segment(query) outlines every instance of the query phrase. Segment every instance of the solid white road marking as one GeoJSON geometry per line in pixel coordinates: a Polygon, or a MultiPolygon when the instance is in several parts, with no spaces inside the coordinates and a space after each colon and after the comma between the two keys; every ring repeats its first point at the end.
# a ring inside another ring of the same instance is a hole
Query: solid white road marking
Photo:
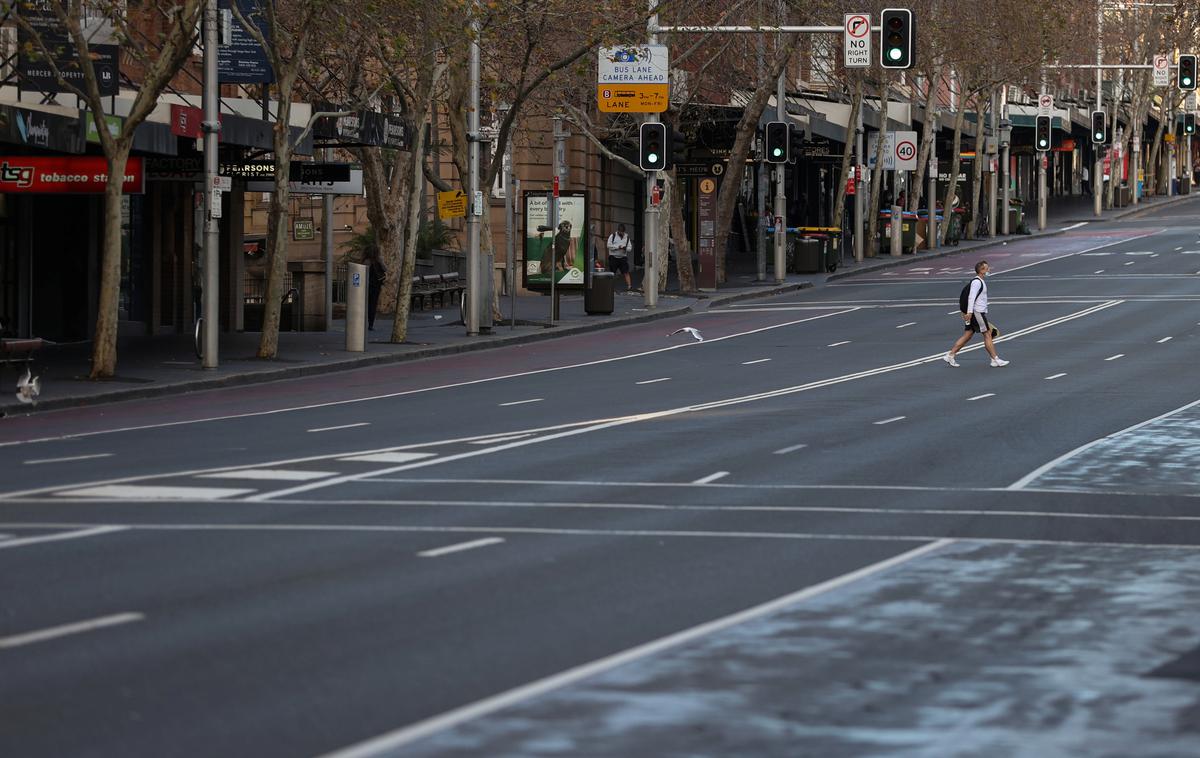
{"type": "Polygon", "coordinates": [[[48,542],[67,540],[101,535],[115,532],[124,531],[127,527],[119,526],[100,526],[102,527],[89,528],[73,531],[8,540],[0,544],[0,549],[4,549],[48,542]]]}
{"type": "Polygon", "coordinates": [[[1129,261],[1123,264],[1125,265],[1126,266],[1134,265],[1135,261],[1129,261]]]}
{"type": "Polygon", "coordinates": [[[730,472],[726,471],[719,471],[704,477],[693,481],[692,484],[701,484],[699,485],[708,484],[714,482],[729,475],[730,472]]]}
{"type": "Polygon", "coordinates": [[[393,452],[386,452],[344,457],[337,459],[343,461],[352,461],[374,463],[406,463],[412,461],[433,457],[436,454],[430,453],[423,453],[399,451],[393,452]]]}
{"type": "Polygon", "coordinates": [[[1081,227],[1085,225],[1090,222],[1081,222],[1065,227],[1061,228],[1060,231],[1067,231],[1075,229],[1081,227]]]}
{"type": "Polygon", "coordinates": [[[479,440],[475,440],[467,443],[473,445],[484,445],[495,444],[525,438],[533,435],[530,433],[525,433],[521,434],[517,434],[490,438],[479,440]]]}
{"type": "Polygon", "coordinates": [[[874,425],[883,425],[892,423],[906,418],[906,416],[898,416],[891,418],[874,422],[873,421],[874,425]]]}
{"type": "Polygon", "coordinates": [[[829,344],[827,347],[834,347],[852,343],[849,339],[844,341],[842,341],[829,344]]]}
{"type": "Polygon", "coordinates": [[[1093,272],[1096,274],[1099,274],[1104,273],[1105,270],[1103,269],[1093,272]]]}
{"type": "Polygon", "coordinates": [[[498,405],[501,407],[505,407],[540,402],[544,400],[543,398],[533,398],[531,399],[501,403],[498,405]]]}
{"type": "Polygon", "coordinates": [[[0,649],[12,648],[94,630],[143,620],[145,616],[141,613],[127,612],[92,619],[7,637],[0,638],[0,649]]]}
{"type": "Polygon", "coordinates": [[[669,381],[671,377],[663,377],[660,378],[635,382],[636,385],[644,385],[662,382],[669,381]]]}
{"type": "Polygon", "coordinates": [[[1160,344],[1167,342],[1173,339],[1173,337],[1169,336],[1158,340],[1157,343],[1160,344]]]}
{"type": "Polygon", "coordinates": [[[1156,254],[1152,251],[1127,251],[1124,255],[1137,256],[1151,256],[1156,254]]]}
{"type": "Polygon", "coordinates": [[[96,454],[84,455],[66,457],[45,459],[37,459],[24,461],[24,465],[32,465],[67,462],[111,457],[114,454],[108,453],[100,453],[96,454]]]}
{"type": "Polygon", "coordinates": [[[363,758],[394,754],[397,749],[412,742],[615,668],[680,646],[694,640],[775,612],[794,604],[800,603],[908,562],[953,544],[955,540],[939,539],[879,562],[730,615],[710,621],[594,661],[581,665],[423,720],[325,755],[320,758],[363,758]]]}
{"type": "Polygon", "coordinates": [[[505,541],[503,538],[495,537],[489,537],[465,542],[419,552],[416,554],[421,557],[436,557],[501,543],[505,541]]]}
{"type": "Polygon", "coordinates": [[[800,444],[794,445],[787,447],[774,451],[774,454],[778,455],[782,455],[790,453],[807,447],[807,444],[800,444]]]}
{"type": "Polygon", "coordinates": [[[1104,359],[1106,361],[1111,361],[1124,357],[1124,354],[1117,354],[1115,355],[1114,355],[1104,359]]]}
{"type": "Polygon", "coordinates": [[[907,322],[909,323],[902,324],[895,327],[895,328],[900,329],[908,327],[914,325],[918,322],[907,322]]]}
{"type": "Polygon", "coordinates": [[[1187,255],[1200,254],[1200,250],[1185,250],[1187,251],[1182,251],[1182,254],[1187,255]]]}
{"type": "Polygon", "coordinates": [[[767,358],[762,359],[758,359],[749,361],[742,362],[741,366],[742,365],[752,365],[771,361],[773,359],[767,358]]]}
{"type": "Polygon", "coordinates": [[[1184,247],[1180,246],[1176,246],[1178,247],[1175,247],[1175,251],[1182,251],[1184,247]]]}
{"type": "Polygon", "coordinates": [[[354,428],[371,425],[369,422],[361,422],[335,426],[309,429],[306,432],[314,433],[354,428]]]}
{"type": "Polygon", "coordinates": [[[987,393],[979,395],[968,398],[969,401],[973,401],[995,396],[995,393],[987,393]]]}
{"type": "Polygon", "coordinates": [[[57,491],[56,495],[64,497],[93,497],[109,499],[157,500],[214,500],[254,493],[255,489],[181,486],[121,485],[114,484],[57,491]]]}
{"type": "Polygon", "coordinates": [[[1059,373],[1045,377],[1043,379],[1049,380],[1053,380],[1068,375],[1064,372],[1059,373]]]}
{"type": "Polygon", "coordinates": [[[277,481],[308,481],[336,475],[337,472],[277,469],[240,469],[199,475],[199,478],[260,480],[277,481]]]}

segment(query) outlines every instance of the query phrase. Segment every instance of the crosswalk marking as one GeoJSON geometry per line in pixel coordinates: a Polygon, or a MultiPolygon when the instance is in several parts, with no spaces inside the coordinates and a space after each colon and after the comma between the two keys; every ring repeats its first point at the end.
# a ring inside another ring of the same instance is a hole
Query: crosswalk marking
{"type": "Polygon", "coordinates": [[[396,451],[392,452],[376,453],[339,458],[340,461],[352,461],[374,463],[404,463],[430,457],[433,457],[434,453],[426,453],[396,451]]]}
{"type": "Polygon", "coordinates": [[[252,493],[255,489],[182,486],[127,485],[103,485],[99,486],[59,491],[56,495],[67,497],[88,497],[139,500],[215,500],[252,493]]]}
{"type": "Polygon", "coordinates": [[[307,481],[335,475],[338,472],[276,469],[241,469],[200,475],[198,478],[235,479],[281,481],[307,481]]]}

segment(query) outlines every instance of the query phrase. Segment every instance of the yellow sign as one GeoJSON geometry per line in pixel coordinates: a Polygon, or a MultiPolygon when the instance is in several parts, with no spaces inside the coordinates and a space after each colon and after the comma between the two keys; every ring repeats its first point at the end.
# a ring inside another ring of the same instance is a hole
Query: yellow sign
{"type": "Polygon", "coordinates": [[[669,85],[664,83],[658,84],[624,84],[606,83],[597,85],[597,99],[599,110],[603,112],[658,113],[666,111],[669,103],[669,85]]]}
{"type": "Polygon", "coordinates": [[[454,190],[438,193],[438,206],[439,218],[442,220],[447,220],[455,218],[462,218],[466,216],[467,202],[467,197],[463,191],[459,190],[454,190]]]}

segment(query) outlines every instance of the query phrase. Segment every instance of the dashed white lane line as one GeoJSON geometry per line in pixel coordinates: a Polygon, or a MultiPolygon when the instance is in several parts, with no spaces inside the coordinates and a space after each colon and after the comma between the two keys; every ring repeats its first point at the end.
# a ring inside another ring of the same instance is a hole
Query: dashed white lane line
{"type": "Polygon", "coordinates": [[[1053,380],[1068,375],[1064,372],[1060,373],[1044,377],[1045,380],[1053,380]]]}
{"type": "Polygon", "coordinates": [[[503,403],[498,404],[501,407],[514,406],[519,405],[539,402],[543,401],[543,398],[534,398],[530,399],[503,403]]]}
{"type": "Polygon", "coordinates": [[[1180,246],[1176,246],[1178,247],[1175,247],[1175,251],[1182,251],[1184,247],[1180,246]]]}
{"type": "Polygon", "coordinates": [[[898,416],[891,418],[874,422],[872,423],[875,425],[883,425],[906,419],[906,416],[898,416]]]}
{"type": "Polygon", "coordinates": [[[774,454],[779,455],[784,455],[807,447],[807,444],[797,444],[774,451],[773,455],[774,454]]]}
{"type": "Polygon", "coordinates": [[[1096,271],[1095,270],[1094,274],[1099,274],[1104,273],[1105,269],[1101,269],[1096,271]]]}
{"type": "Polygon", "coordinates": [[[350,456],[337,459],[341,461],[350,461],[374,463],[406,463],[412,461],[433,457],[434,453],[425,453],[398,451],[393,452],[375,453],[356,456],[350,456]]]}
{"type": "Polygon", "coordinates": [[[1135,262],[1133,261],[1129,261],[1124,264],[1126,266],[1134,265],[1135,262]]]}
{"type": "Polygon", "coordinates": [[[1106,361],[1112,361],[1124,357],[1124,354],[1117,354],[1115,355],[1114,355],[1104,359],[1106,361]]]}
{"type": "Polygon", "coordinates": [[[956,310],[954,311],[947,312],[947,315],[960,315],[961,313],[962,312],[956,310]]]}
{"type": "Polygon", "coordinates": [[[307,432],[311,433],[315,433],[354,428],[361,427],[370,425],[370,422],[360,422],[356,423],[334,426],[308,429],[307,432]]]}
{"type": "Polygon", "coordinates": [[[752,365],[771,361],[773,359],[767,358],[759,359],[744,362],[740,365],[752,365]]]}
{"type": "Polygon", "coordinates": [[[730,472],[726,471],[719,471],[704,477],[693,481],[692,484],[708,484],[716,481],[729,475],[730,472]]]}
{"type": "Polygon", "coordinates": [[[834,347],[852,343],[849,339],[844,341],[842,341],[829,344],[827,347],[834,347]]]}
{"type": "Polygon", "coordinates": [[[55,495],[65,497],[91,497],[111,499],[156,500],[195,500],[206,501],[238,496],[255,492],[255,489],[181,486],[125,485],[114,484],[57,491],[55,495]]]}
{"type": "Polygon", "coordinates": [[[417,555],[421,557],[438,557],[450,554],[487,546],[503,543],[505,539],[497,537],[489,537],[450,545],[439,548],[418,552],[417,555]]]}
{"type": "Polygon", "coordinates": [[[103,526],[94,528],[83,529],[75,531],[61,532],[40,535],[32,537],[7,540],[0,543],[0,549],[5,549],[43,543],[89,537],[118,532],[127,530],[125,526],[103,526]]]}
{"type": "Polygon", "coordinates": [[[276,469],[241,469],[200,475],[196,478],[235,479],[279,481],[309,481],[335,475],[339,472],[300,470],[276,469]]]}
{"type": "Polygon", "coordinates": [[[1152,258],[1159,257],[1159,255],[1158,253],[1154,253],[1149,257],[1152,258]]]}
{"type": "Polygon", "coordinates": [[[110,457],[114,454],[108,453],[93,454],[55,458],[26,460],[24,465],[34,465],[54,463],[59,463],[110,457]]]}
{"type": "Polygon", "coordinates": [[[638,385],[645,385],[662,382],[669,381],[671,377],[662,377],[658,378],[649,380],[639,381],[634,384],[638,385]]]}
{"type": "Polygon", "coordinates": [[[1173,337],[1169,336],[1158,340],[1157,341],[1158,344],[1162,344],[1169,341],[1173,339],[1173,337]]]}
{"type": "Polygon", "coordinates": [[[140,621],[145,618],[144,614],[133,612],[126,612],[63,625],[6,637],[0,638],[0,649],[8,649],[108,627],[140,621]]]}
{"type": "Polygon", "coordinates": [[[896,329],[900,329],[915,325],[916,325],[917,322],[907,322],[909,323],[902,324],[895,327],[896,329]]]}
{"type": "Polygon", "coordinates": [[[969,401],[973,401],[987,398],[995,396],[995,393],[987,393],[979,395],[968,398],[969,401]]]}

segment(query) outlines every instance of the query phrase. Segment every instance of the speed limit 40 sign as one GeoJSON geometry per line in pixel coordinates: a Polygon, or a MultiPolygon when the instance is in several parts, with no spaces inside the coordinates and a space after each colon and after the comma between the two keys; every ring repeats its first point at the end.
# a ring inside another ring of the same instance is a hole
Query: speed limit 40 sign
{"type": "Polygon", "coordinates": [[[894,141],[894,169],[904,171],[915,171],[917,166],[917,136],[915,131],[896,131],[894,141]]]}

